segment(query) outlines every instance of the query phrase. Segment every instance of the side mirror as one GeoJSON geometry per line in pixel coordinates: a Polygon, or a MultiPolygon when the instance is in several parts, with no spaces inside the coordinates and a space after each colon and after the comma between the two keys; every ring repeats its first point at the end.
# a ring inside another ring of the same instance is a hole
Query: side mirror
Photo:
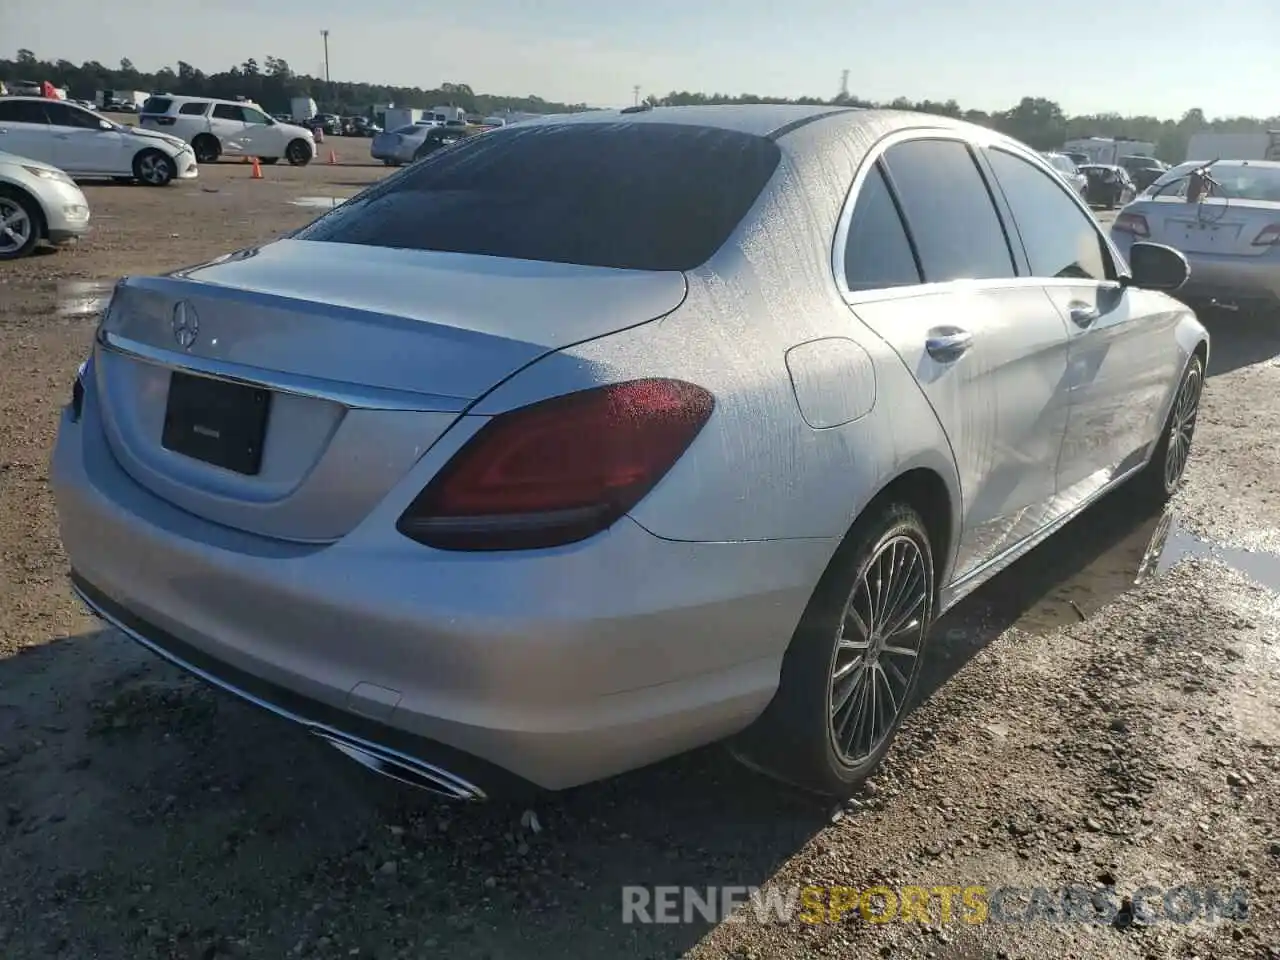
{"type": "Polygon", "coordinates": [[[99,125],[100,129],[109,131],[115,129],[115,125],[109,121],[105,120],[99,120],[99,125]]]}
{"type": "Polygon", "coordinates": [[[1161,244],[1138,240],[1130,246],[1129,263],[1131,274],[1130,285],[1138,288],[1168,292],[1177,291],[1185,284],[1190,275],[1190,267],[1185,257],[1174,248],[1161,244]]]}

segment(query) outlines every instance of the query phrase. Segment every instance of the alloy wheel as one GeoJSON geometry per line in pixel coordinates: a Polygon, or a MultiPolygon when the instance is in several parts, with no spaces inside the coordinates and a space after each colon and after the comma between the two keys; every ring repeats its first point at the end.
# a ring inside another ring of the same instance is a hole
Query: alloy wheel
{"type": "Polygon", "coordinates": [[[1175,401],[1171,416],[1164,467],[1164,482],[1167,491],[1172,492],[1180,483],[1188,461],[1198,412],[1198,406],[1201,390],[1201,378],[1197,370],[1193,370],[1184,378],[1175,401]]]}
{"type": "Polygon", "coordinates": [[[0,197],[0,254],[11,254],[20,250],[29,242],[33,225],[30,217],[20,205],[9,199],[0,197]]]}
{"type": "Polygon", "coordinates": [[[844,763],[854,767],[873,755],[888,739],[905,707],[922,654],[932,601],[932,589],[921,547],[908,536],[898,535],[883,543],[861,572],[843,612],[832,658],[829,691],[829,732],[838,755],[844,763]]]}
{"type": "Polygon", "coordinates": [[[141,178],[147,183],[153,185],[161,185],[167,182],[171,178],[168,161],[161,154],[146,154],[138,160],[138,171],[141,178]]]}

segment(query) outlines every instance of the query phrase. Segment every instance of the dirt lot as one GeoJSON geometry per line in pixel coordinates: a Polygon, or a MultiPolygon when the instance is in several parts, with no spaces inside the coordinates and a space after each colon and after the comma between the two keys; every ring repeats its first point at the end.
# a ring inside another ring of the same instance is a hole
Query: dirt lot
{"type": "MultiPolygon", "coordinates": [[[[884,769],[859,800],[836,812],[753,776],[713,749],[546,801],[533,812],[503,804],[463,809],[375,782],[296,730],[192,683],[88,618],[68,593],[45,469],[58,410],[87,348],[102,293],[119,274],[176,268],[300,226],[315,212],[304,198],[348,196],[383,172],[369,163],[267,168],[263,182],[235,163],[203,168],[200,180],[166,189],[89,186],[96,229],[80,247],[0,267],[0,955],[6,958],[425,957],[491,958],[692,957],[1280,958],[1280,555],[1280,456],[1280,317],[1213,319],[1214,353],[1189,484],[1166,519],[1141,515],[1122,495],[1098,506],[953,612],[940,627],[923,697],[884,769]],[[869,923],[854,909],[839,923],[720,923],[623,924],[622,886],[791,886],[1115,887],[1121,897],[1148,885],[1246,891],[1248,915],[1184,923],[1155,896],[1150,917],[1126,908],[1099,923],[1031,921],[1025,901],[1001,915],[1026,922],[971,924],[934,906],[932,922],[869,923]]],[[[364,161],[366,142],[332,139],[341,161],[364,161]]]]}

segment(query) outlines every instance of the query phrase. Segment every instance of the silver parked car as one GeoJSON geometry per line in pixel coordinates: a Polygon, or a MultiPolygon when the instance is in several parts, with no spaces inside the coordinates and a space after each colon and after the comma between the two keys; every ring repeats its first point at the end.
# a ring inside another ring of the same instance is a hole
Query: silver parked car
{"type": "Polygon", "coordinates": [[[14,259],[30,254],[41,240],[54,245],[64,244],[80,237],[89,230],[90,210],[88,202],[78,185],[62,170],[43,162],[0,152],[0,260],[14,259]]]}
{"type": "Polygon", "coordinates": [[[1197,163],[1179,165],[1163,175],[1118,214],[1112,226],[1112,239],[1125,256],[1133,243],[1154,240],[1180,250],[1189,262],[1192,276],[1179,295],[1191,301],[1211,301],[1235,307],[1274,307],[1280,303],[1280,161],[1222,160],[1207,166],[1214,185],[1204,197],[1187,199],[1191,172],[1206,165],[1197,163]]]}
{"type": "Polygon", "coordinates": [[[443,147],[451,145],[474,134],[473,128],[454,125],[447,126],[430,123],[419,123],[402,127],[392,131],[378,133],[371,139],[371,157],[388,165],[397,166],[413,162],[443,147]]]}
{"type": "Polygon", "coordinates": [[[387,178],[289,237],[169,276],[127,278],[115,290],[61,423],[51,472],[75,589],[92,610],[162,656],[309,729],[369,768],[458,797],[479,798],[514,785],[565,789],[728,737],[746,762],[815,791],[846,795],[882,758],[916,686],[933,618],[1130,477],[1156,502],[1179,487],[1191,442],[1209,339],[1191,311],[1164,294],[1186,279],[1186,261],[1165,246],[1135,245],[1127,268],[1080,200],[1034,151],[979,126],[913,113],[780,104],[587,113],[521,124],[472,138],[387,178]]]}

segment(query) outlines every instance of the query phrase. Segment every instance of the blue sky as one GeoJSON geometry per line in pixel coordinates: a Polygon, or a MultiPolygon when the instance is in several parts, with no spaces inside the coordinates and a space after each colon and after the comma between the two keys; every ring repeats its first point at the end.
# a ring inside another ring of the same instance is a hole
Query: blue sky
{"type": "Polygon", "coordinates": [[[442,81],[467,82],[478,92],[542,95],[548,99],[604,105],[630,104],[636,83],[645,94],[681,89],[785,95],[834,95],[847,67],[851,93],[870,98],[955,99],[968,108],[1003,109],[1025,94],[1050,97],[1072,113],[1113,111],[1175,117],[1196,105],[1211,115],[1280,114],[1280,70],[1275,41],[1280,31],[1280,0],[1169,0],[1157,5],[1117,0],[1099,3],[1028,0],[733,0],[467,0],[438,6],[393,0],[225,0],[209,6],[167,0],[30,0],[0,0],[0,40],[8,57],[24,46],[45,57],[113,63],[126,56],[146,70],[183,60],[213,71],[250,57],[282,56],[298,72],[322,73],[321,28],[329,28],[332,78],[434,87],[442,81]]]}

